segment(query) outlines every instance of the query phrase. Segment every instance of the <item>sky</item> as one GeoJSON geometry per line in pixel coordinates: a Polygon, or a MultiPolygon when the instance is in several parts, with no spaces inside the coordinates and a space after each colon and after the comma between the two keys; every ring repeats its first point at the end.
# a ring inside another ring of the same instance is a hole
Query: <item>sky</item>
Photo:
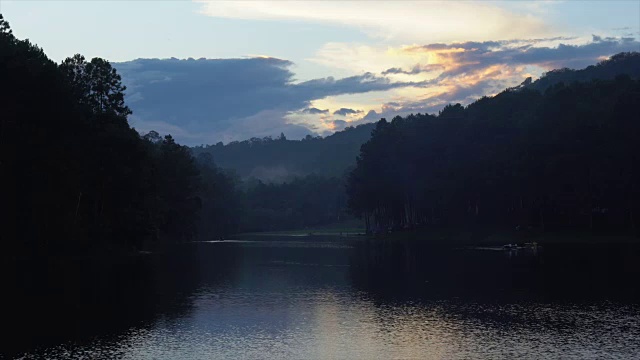
{"type": "Polygon", "coordinates": [[[62,1],[0,0],[0,10],[18,38],[27,38],[42,47],[49,57],[58,62],[79,52],[88,58],[101,57],[111,61],[121,75],[127,88],[126,101],[134,112],[129,121],[141,134],[153,130],[172,135],[180,142],[189,145],[209,144],[284,134],[291,140],[311,134],[325,136],[346,127],[412,113],[436,113],[448,103],[468,104],[483,96],[489,96],[555,68],[583,68],[622,51],[640,51],[640,1],[399,1],[222,1],[218,0],[142,1],[62,1]]]}

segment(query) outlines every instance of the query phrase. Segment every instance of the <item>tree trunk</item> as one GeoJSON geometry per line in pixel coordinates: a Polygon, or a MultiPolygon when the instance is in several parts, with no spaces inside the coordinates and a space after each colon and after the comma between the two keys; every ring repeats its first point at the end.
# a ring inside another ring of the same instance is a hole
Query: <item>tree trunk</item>
{"type": "Polygon", "coordinates": [[[79,210],[79,208],[81,201],[82,196],[82,192],[79,192],[79,195],[75,212],[74,219],[74,227],[77,221],[77,218],[79,210]]]}
{"type": "Polygon", "coordinates": [[[635,225],[633,209],[633,205],[632,196],[629,196],[628,201],[629,205],[629,213],[630,227],[633,235],[634,234],[635,236],[635,225]]]}

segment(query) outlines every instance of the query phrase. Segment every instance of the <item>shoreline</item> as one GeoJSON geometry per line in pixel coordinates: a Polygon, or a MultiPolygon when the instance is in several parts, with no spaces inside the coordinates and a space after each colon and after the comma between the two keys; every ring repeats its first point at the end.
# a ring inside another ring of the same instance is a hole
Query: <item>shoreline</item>
{"type": "Polygon", "coordinates": [[[233,239],[262,238],[281,237],[307,239],[331,238],[335,237],[340,239],[385,242],[401,242],[406,241],[437,245],[468,246],[500,246],[508,244],[520,244],[536,242],[541,245],[546,244],[640,244],[640,237],[627,234],[599,234],[580,232],[561,231],[535,234],[504,231],[497,231],[482,235],[468,231],[441,230],[419,231],[403,231],[384,234],[365,234],[363,230],[358,232],[320,231],[293,230],[287,231],[241,233],[232,236],[233,239]]]}

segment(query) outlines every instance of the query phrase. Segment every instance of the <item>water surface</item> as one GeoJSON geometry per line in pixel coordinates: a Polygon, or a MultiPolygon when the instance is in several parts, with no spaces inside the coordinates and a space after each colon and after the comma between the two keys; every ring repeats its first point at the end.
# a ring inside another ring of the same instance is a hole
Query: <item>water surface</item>
{"type": "Polygon", "coordinates": [[[149,255],[113,264],[82,260],[23,265],[4,272],[9,302],[4,308],[5,328],[9,334],[2,351],[9,358],[231,359],[235,358],[320,359],[352,358],[374,359],[405,358],[433,359],[504,358],[567,359],[640,357],[640,250],[634,245],[612,246],[549,246],[535,254],[527,251],[511,252],[476,249],[446,249],[417,245],[346,242],[331,238],[280,238],[261,241],[215,242],[179,246],[169,256],[149,255]]]}

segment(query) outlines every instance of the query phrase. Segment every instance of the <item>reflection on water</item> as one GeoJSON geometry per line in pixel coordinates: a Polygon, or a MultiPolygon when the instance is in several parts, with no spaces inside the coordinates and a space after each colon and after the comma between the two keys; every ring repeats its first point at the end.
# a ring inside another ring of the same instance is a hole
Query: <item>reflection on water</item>
{"type": "Polygon", "coordinates": [[[548,247],[538,255],[493,251],[437,249],[417,245],[353,243],[277,239],[266,242],[223,242],[186,245],[172,253],[172,257],[152,256],[131,260],[113,267],[82,263],[70,265],[42,264],[12,271],[12,305],[4,310],[11,320],[5,326],[14,330],[2,352],[9,356],[65,358],[186,359],[271,358],[553,358],[632,358],[640,353],[640,285],[640,251],[635,246],[579,248],[548,247]]]}

